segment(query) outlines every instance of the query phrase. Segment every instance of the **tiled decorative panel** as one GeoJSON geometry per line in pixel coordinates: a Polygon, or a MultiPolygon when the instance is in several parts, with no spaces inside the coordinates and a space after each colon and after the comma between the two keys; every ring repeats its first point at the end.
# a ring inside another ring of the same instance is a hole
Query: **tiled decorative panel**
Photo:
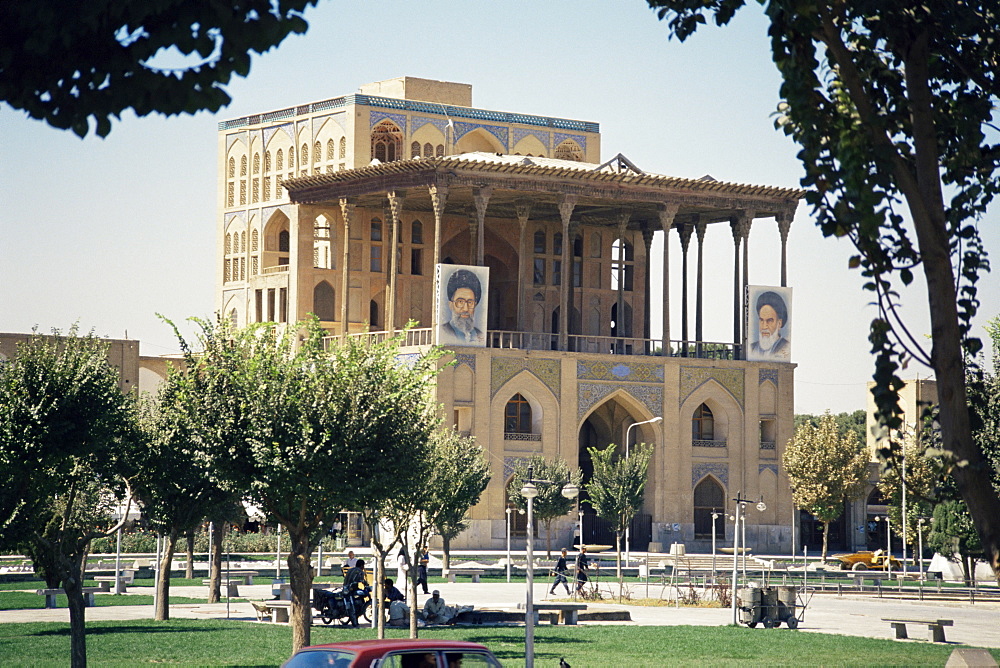
{"type": "Polygon", "coordinates": [[[696,487],[699,481],[708,475],[712,475],[722,482],[724,486],[728,488],[728,464],[724,463],[706,462],[693,463],[692,470],[692,488],[696,487]]]}
{"type": "Polygon", "coordinates": [[[770,379],[777,387],[778,384],[779,374],[777,369],[761,369],[759,372],[759,383],[762,383],[770,379]]]}
{"type": "Polygon", "coordinates": [[[380,111],[373,111],[370,112],[370,127],[374,127],[378,123],[386,119],[392,120],[405,134],[407,130],[407,118],[405,114],[396,114],[380,111]]]}
{"type": "Polygon", "coordinates": [[[662,414],[663,392],[662,386],[648,385],[636,385],[623,388],[618,385],[602,383],[578,383],[578,420],[582,418],[589,410],[615,391],[622,390],[643,404],[655,417],[662,414]]]}
{"type": "Polygon", "coordinates": [[[612,363],[600,361],[577,361],[577,378],[584,380],[600,380],[626,382],[642,382],[647,383],[664,382],[664,371],[662,365],[637,362],[627,363],[612,363]]]}
{"type": "Polygon", "coordinates": [[[497,138],[504,147],[508,147],[509,133],[509,129],[503,126],[499,126],[476,123],[456,122],[454,124],[456,141],[465,135],[474,130],[481,128],[485,130],[497,138]]]}
{"type": "Polygon", "coordinates": [[[742,408],[744,404],[744,369],[725,369],[706,367],[681,367],[680,374],[680,381],[679,404],[683,404],[693,391],[709,380],[715,380],[730,392],[742,408]]]}
{"type": "Polygon", "coordinates": [[[778,465],[775,463],[768,463],[764,464],[759,464],[759,474],[764,472],[766,470],[771,470],[777,477],[778,473],[778,465]]]}
{"type": "Polygon", "coordinates": [[[456,368],[462,365],[467,365],[474,373],[476,369],[476,356],[473,354],[455,354],[455,366],[456,368]]]}
{"type": "Polygon", "coordinates": [[[552,359],[530,359],[506,357],[493,357],[491,368],[491,396],[495,395],[500,388],[521,371],[527,370],[534,375],[554,393],[557,398],[560,394],[560,361],[552,359]]]}

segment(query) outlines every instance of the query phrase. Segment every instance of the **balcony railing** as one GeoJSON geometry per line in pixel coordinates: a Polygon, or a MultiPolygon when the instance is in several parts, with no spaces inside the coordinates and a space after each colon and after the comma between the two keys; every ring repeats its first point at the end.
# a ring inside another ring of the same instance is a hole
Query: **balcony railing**
{"type": "Polygon", "coordinates": [[[773,441],[760,441],[760,450],[776,450],[776,443],[773,441]]]}
{"type": "Polygon", "coordinates": [[[261,274],[287,273],[289,269],[289,265],[276,265],[267,267],[263,267],[261,274]]]}
{"type": "Polygon", "coordinates": [[[692,446],[696,447],[719,448],[725,448],[727,444],[726,440],[692,439],[692,446]]]}
{"type": "Polygon", "coordinates": [[[504,440],[511,441],[541,441],[541,435],[532,433],[522,433],[504,432],[504,440]]]}
{"type": "MultiPolygon", "coordinates": [[[[567,351],[584,353],[639,356],[662,356],[662,339],[598,336],[570,334],[567,338],[567,351]]],[[[538,350],[559,350],[559,335],[554,333],[495,330],[489,330],[485,338],[486,347],[497,349],[538,350]]],[[[669,356],[726,360],[741,359],[739,347],[731,343],[713,342],[687,342],[676,340],[670,342],[669,356]]],[[[408,347],[417,346],[428,346],[433,344],[433,332],[431,328],[418,328],[406,330],[403,345],[408,347]]],[[[391,337],[387,331],[368,332],[354,333],[350,337],[363,337],[374,342],[381,342],[391,337]]],[[[333,340],[338,337],[326,337],[333,340]]]]}

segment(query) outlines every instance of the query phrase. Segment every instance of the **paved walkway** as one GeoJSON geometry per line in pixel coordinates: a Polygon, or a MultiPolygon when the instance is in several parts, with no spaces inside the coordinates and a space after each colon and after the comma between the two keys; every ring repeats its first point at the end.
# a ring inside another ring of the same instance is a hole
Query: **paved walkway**
{"type": "MultiPolygon", "coordinates": [[[[949,642],[1000,648],[1000,603],[980,603],[900,601],[853,595],[841,597],[828,594],[813,596],[798,629],[805,631],[888,639],[893,637],[891,628],[879,618],[886,617],[954,619],[956,625],[945,630],[949,642]]],[[[590,604],[590,609],[626,609],[630,611],[633,622],[583,622],[587,624],[628,624],[665,626],[680,625],[719,626],[732,622],[730,609],[621,606],[608,602],[590,604]]],[[[458,582],[434,584],[448,604],[498,608],[513,608],[525,599],[524,583],[480,583],[458,582]]],[[[171,606],[171,616],[178,618],[226,618],[256,622],[256,615],[248,602],[227,603],[171,606]]],[[[87,621],[107,620],[147,619],[152,617],[152,605],[136,606],[102,606],[87,609],[87,621]]],[[[65,608],[50,610],[41,609],[0,611],[0,623],[38,621],[68,621],[68,612],[65,608]]],[[[240,585],[240,594],[256,600],[271,599],[270,584],[256,584],[252,586],[240,585]]],[[[206,587],[171,587],[171,595],[199,598],[206,595],[206,587]]],[[[549,584],[547,579],[536,581],[535,601],[545,600],[549,584]]],[[[911,628],[911,638],[926,638],[925,629],[911,628]]],[[[150,588],[132,587],[131,593],[150,593],[150,588]]],[[[650,585],[650,595],[659,595],[660,587],[650,585]]],[[[644,587],[637,586],[635,596],[644,596],[644,587]]],[[[421,593],[418,597],[421,606],[426,598],[421,593]]],[[[760,633],[768,632],[758,626],[760,633]]]]}

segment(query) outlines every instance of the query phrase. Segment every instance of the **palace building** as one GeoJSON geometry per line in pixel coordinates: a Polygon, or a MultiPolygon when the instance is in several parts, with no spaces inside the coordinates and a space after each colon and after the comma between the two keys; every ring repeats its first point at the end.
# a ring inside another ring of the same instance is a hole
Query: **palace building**
{"type": "MultiPolygon", "coordinates": [[[[720,541],[732,540],[733,527],[725,518],[738,491],[767,509],[746,508],[747,544],[760,554],[791,549],[793,512],[788,481],[779,464],[784,444],[793,434],[794,363],[775,354],[757,362],[758,312],[775,314],[786,352],[790,310],[749,301],[747,238],[781,246],[780,275],[770,276],[767,295],[786,292],[785,244],[801,190],[664,176],[645,172],[622,155],[602,159],[598,123],[475,108],[468,85],[406,77],[362,86],[359,93],[219,123],[219,174],[217,308],[240,325],[250,322],[293,323],[314,313],[332,336],[401,331],[410,320],[403,356],[439,342],[451,351],[455,363],[441,370],[436,392],[447,420],[471,435],[489,453],[494,477],[456,547],[500,548],[504,545],[508,518],[505,488],[515,462],[533,454],[562,458],[590,475],[588,447],[643,442],[655,445],[644,508],[631,527],[633,549],[684,542],[691,552],[711,548],[713,528],[720,541]],[[732,254],[710,265],[732,267],[732,290],[704,295],[703,242],[707,234],[726,234],[733,240],[732,254]],[[732,326],[706,337],[703,325],[705,308],[722,309],[732,326]],[[651,242],[656,234],[676,235],[681,249],[670,256],[672,241],[654,265],[651,242]],[[474,314],[468,337],[452,343],[442,333],[461,322],[461,309],[474,314]],[[663,282],[663,317],[652,322],[651,285],[663,282]],[[478,278],[460,294],[451,281],[435,283],[436,274],[478,278]],[[683,280],[669,284],[670,263],[681,263],[683,280]],[[681,305],[681,322],[670,322],[671,303],[681,305]]],[[[583,503],[584,541],[607,542],[607,529],[583,503]]],[[[568,542],[578,519],[570,514],[556,528],[568,542]]]]}

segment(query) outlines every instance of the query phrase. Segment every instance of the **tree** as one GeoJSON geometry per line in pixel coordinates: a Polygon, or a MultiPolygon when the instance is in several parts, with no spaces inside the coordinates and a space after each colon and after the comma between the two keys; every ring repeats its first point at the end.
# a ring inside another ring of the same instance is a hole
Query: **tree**
{"type": "MultiPolygon", "coordinates": [[[[867,425],[867,417],[866,412],[862,409],[851,412],[844,412],[838,413],[833,416],[839,432],[840,436],[844,437],[848,431],[853,431],[860,443],[866,443],[867,425]]],[[[807,422],[814,426],[818,426],[822,417],[821,415],[807,414],[796,414],[794,417],[794,429],[807,422]]]]}
{"type": "MultiPolygon", "coordinates": [[[[850,238],[858,252],[849,262],[867,278],[866,289],[875,292],[879,310],[869,333],[875,359],[874,394],[881,433],[901,428],[898,370],[912,358],[934,369],[939,394],[942,446],[958,464],[953,475],[996,573],[1000,573],[1000,497],[990,484],[983,452],[972,437],[965,379],[965,361],[983,346],[970,332],[979,305],[976,282],[989,265],[977,225],[999,190],[1000,147],[986,140],[1000,93],[1000,43],[994,37],[1000,11],[996,3],[959,3],[943,0],[918,3],[782,0],[760,1],[769,17],[773,59],[783,79],[776,125],[800,144],[807,198],[824,235],[850,238]],[[897,311],[900,287],[910,285],[918,268],[924,272],[931,327],[931,351],[924,350],[897,311]]],[[[680,41],[687,39],[711,14],[718,25],[727,25],[746,0],[647,0],[680,41]]]]}
{"type": "Polygon", "coordinates": [[[800,426],[784,452],[782,462],[790,481],[794,504],[810,513],[824,524],[822,558],[826,560],[827,554],[829,523],[837,519],[843,512],[845,503],[861,496],[867,481],[869,457],[865,446],[858,441],[853,431],[849,431],[845,437],[840,436],[833,416],[828,411],[821,419],[818,427],[807,423],[800,426]]]}
{"type": "Polygon", "coordinates": [[[450,543],[469,527],[465,517],[469,509],[478,503],[490,480],[489,464],[482,449],[476,446],[473,438],[463,436],[453,429],[446,428],[439,431],[435,440],[435,460],[432,479],[430,483],[432,497],[425,512],[443,541],[443,568],[450,568],[450,543]]]}
{"type": "Polygon", "coordinates": [[[622,582],[621,557],[621,543],[624,532],[643,503],[648,468],[654,446],[647,444],[638,444],[632,447],[628,457],[614,458],[616,446],[610,443],[605,449],[588,448],[593,464],[593,476],[586,486],[588,501],[598,516],[612,523],[616,533],[616,570],[621,592],[622,582]]]}
{"type": "Polygon", "coordinates": [[[900,456],[900,460],[884,471],[878,482],[878,487],[887,503],[889,517],[895,527],[903,527],[903,473],[905,469],[906,511],[905,542],[913,546],[918,540],[918,522],[932,514],[942,475],[940,463],[931,457],[926,456],[926,448],[933,442],[934,434],[928,429],[918,427],[919,431],[904,432],[902,436],[905,443],[896,450],[900,456]]]}
{"type": "Polygon", "coordinates": [[[964,503],[958,500],[948,500],[935,505],[930,531],[928,535],[928,546],[946,558],[961,563],[965,584],[971,587],[974,571],[970,567],[970,560],[982,556],[982,546],[977,533],[964,503]]]}
{"type": "Polygon", "coordinates": [[[237,329],[224,318],[214,326],[200,321],[201,354],[195,356],[183,341],[190,377],[199,396],[199,448],[213,461],[221,484],[228,489],[240,491],[288,530],[293,652],[310,643],[312,552],[324,531],[323,523],[342,508],[361,509],[374,506],[397,490],[421,485],[421,466],[411,466],[413,453],[427,443],[438,419],[428,396],[440,353],[436,350],[405,365],[397,359],[400,338],[377,342],[349,339],[324,350],[323,333],[315,320],[281,332],[270,323],[237,329]]]}
{"type": "MultiPolygon", "coordinates": [[[[171,367],[165,383],[160,386],[155,401],[145,402],[141,425],[146,434],[147,447],[136,483],[136,490],[152,527],[167,539],[159,567],[159,573],[169,574],[178,537],[191,535],[206,517],[216,517],[222,508],[238,504],[238,497],[234,492],[223,489],[213,477],[217,461],[198,455],[196,434],[199,420],[191,420],[197,413],[197,396],[187,391],[192,386],[183,372],[171,367]]],[[[156,603],[154,614],[156,621],[169,619],[169,577],[160,577],[157,582],[156,603]]],[[[210,569],[217,575],[209,585],[217,600],[219,583],[218,569],[210,569]]],[[[217,548],[212,555],[222,557],[217,548]]]]}
{"type": "MultiPolygon", "coordinates": [[[[532,471],[532,479],[548,481],[554,484],[537,485],[537,495],[533,502],[533,518],[546,526],[546,548],[547,558],[551,558],[552,521],[566,515],[573,509],[574,500],[562,496],[562,488],[567,481],[579,486],[582,477],[578,470],[571,471],[565,460],[557,459],[550,462],[539,454],[516,462],[513,476],[507,487],[508,498],[516,509],[525,510],[528,503],[521,493],[524,482],[528,477],[529,467],[532,471]]],[[[534,531],[534,527],[528,527],[528,531],[534,531]]]]}
{"type": "Polygon", "coordinates": [[[92,335],[80,336],[75,326],[64,336],[43,337],[36,332],[18,348],[18,356],[0,368],[0,507],[0,545],[11,550],[23,545],[44,565],[48,580],[60,582],[67,596],[70,610],[71,663],[75,668],[86,666],[85,609],[82,589],[84,563],[91,539],[115,532],[110,513],[117,499],[127,495],[127,481],[134,467],[134,448],[138,443],[131,397],[120,390],[118,374],[107,361],[107,345],[92,335]]]}
{"type": "Polygon", "coordinates": [[[59,129],[70,129],[82,138],[88,133],[92,116],[98,136],[104,137],[111,131],[111,119],[130,109],[140,117],[156,111],[168,115],[217,110],[231,102],[225,88],[233,75],[247,76],[251,65],[251,53],[263,53],[281,43],[288,35],[304,33],[308,26],[301,13],[318,0],[244,0],[239,3],[208,3],[197,0],[164,0],[157,2],[118,2],[106,0],[70,4],[55,0],[9,0],[0,5],[0,25],[4,25],[4,49],[0,50],[0,99],[59,129]]]}

